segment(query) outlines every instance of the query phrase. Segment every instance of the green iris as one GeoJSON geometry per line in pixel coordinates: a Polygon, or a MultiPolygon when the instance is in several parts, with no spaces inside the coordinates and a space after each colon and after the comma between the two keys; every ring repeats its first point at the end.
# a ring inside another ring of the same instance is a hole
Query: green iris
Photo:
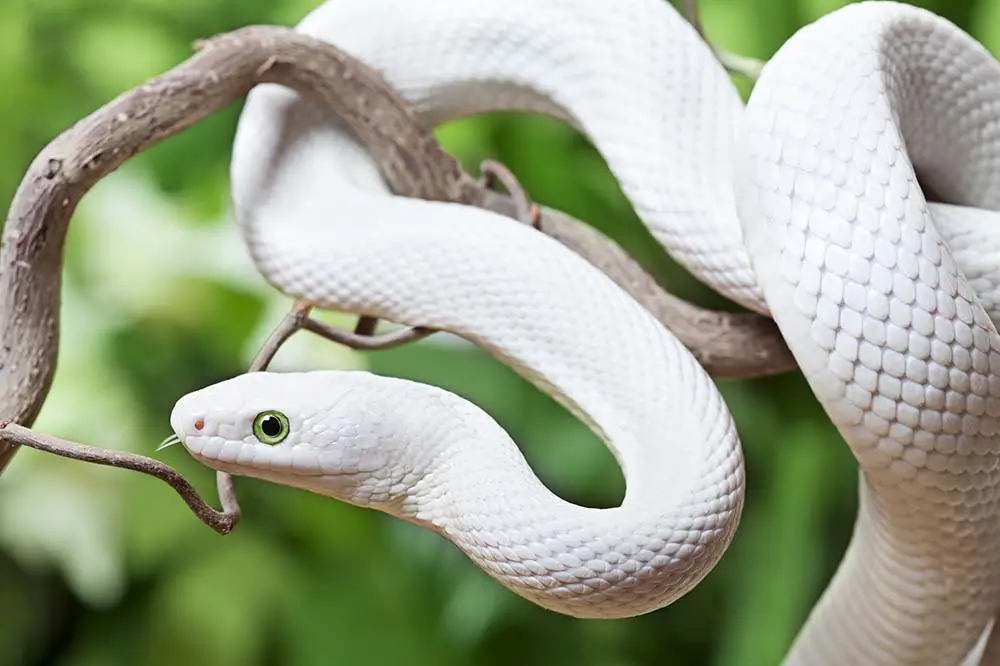
{"type": "Polygon", "coordinates": [[[254,419],[253,426],[253,433],[263,444],[275,445],[283,441],[289,435],[289,422],[287,416],[280,412],[273,410],[270,410],[259,413],[254,419]]]}

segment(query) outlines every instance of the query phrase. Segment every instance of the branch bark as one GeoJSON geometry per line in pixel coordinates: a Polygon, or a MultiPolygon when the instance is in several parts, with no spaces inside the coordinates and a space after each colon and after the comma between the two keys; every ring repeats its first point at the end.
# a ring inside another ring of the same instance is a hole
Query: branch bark
{"type": "MultiPolygon", "coordinates": [[[[480,205],[511,216],[517,215],[512,198],[491,191],[462,171],[458,163],[443,150],[406,103],[377,73],[328,44],[286,28],[251,26],[198,43],[199,53],[170,71],[121,96],[69,128],[44,148],[31,164],[16,193],[5,225],[0,252],[0,417],[27,427],[34,421],[52,384],[59,341],[59,315],[63,250],[68,225],[79,201],[98,180],[117,169],[127,159],[228,105],[259,83],[281,83],[321,102],[344,121],[370,149],[391,189],[399,195],[480,205]]],[[[706,311],[669,295],[615,244],[590,228],[556,211],[545,209],[540,227],[597,265],[674,330],[713,375],[747,377],[786,371],[796,366],[772,322],[765,317],[706,311]]],[[[15,452],[17,441],[0,441],[0,473],[15,452]]]]}
{"type": "Polygon", "coordinates": [[[234,496],[220,487],[223,510],[219,511],[213,508],[202,499],[192,485],[178,472],[164,463],[151,458],[125,452],[110,450],[65,440],[31,430],[13,423],[0,421],[0,441],[11,446],[25,446],[86,462],[132,470],[159,478],[172,487],[181,497],[200,520],[220,534],[228,534],[239,520],[240,512],[234,496]]]}
{"type": "MultiPolygon", "coordinates": [[[[797,365],[773,319],[753,313],[733,313],[702,308],[671,294],[657,283],[624,249],[597,230],[557,210],[543,207],[539,228],[587,260],[607,275],[663,323],[693,354],[702,366],[714,377],[731,379],[769,376],[794,370],[797,365]]],[[[506,201],[497,200],[489,206],[495,210],[506,207],[506,201]]]]}

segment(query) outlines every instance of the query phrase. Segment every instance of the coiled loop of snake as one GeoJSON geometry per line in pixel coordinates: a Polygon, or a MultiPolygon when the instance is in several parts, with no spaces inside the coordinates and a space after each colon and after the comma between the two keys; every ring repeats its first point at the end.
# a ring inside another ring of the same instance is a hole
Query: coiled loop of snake
{"type": "MultiPolygon", "coordinates": [[[[813,389],[861,465],[861,511],[846,559],[790,651],[790,664],[956,664],[969,652],[1000,601],[998,418],[1000,414],[1000,339],[986,311],[999,302],[988,256],[1000,193],[1000,66],[977,43],[942,18],[896,3],[864,3],[840,10],[796,33],[767,66],[746,108],[709,49],[667,3],[656,0],[506,0],[339,0],[319,7],[299,27],[346,50],[377,69],[432,123],[497,108],[542,112],[566,120],[592,139],[653,236],[698,277],[738,302],[774,317],[813,389]],[[953,205],[927,205],[916,175],[953,205]]],[[[237,216],[257,267],[278,289],[318,305],[452,331],[478,343],[568,406],[606,440],[622,465],[629,489],[620,508],[595,510],[570,505],[544,489],[499,425],[465,400],[431,387],[361,373],[247,374],[179,400],[171,420],[190,452],[213,467],[312,490],[393,513],[443,533],[500,582],[547,608],[579,616],[618,617],[658,609],[688,591],[715,565],[733,535],[742,503],[742,457],[730,415],[712,382],[675,338],[597,271],[542,234],[480,209],[389,196],[370,159],[335,121],[290,91],[266,85],[253,91],[240,122],[231,171],[237,216]],[[285,440],[265,444],[252,429],[254,415],[277,409],[289,419],[285,440]]]]}

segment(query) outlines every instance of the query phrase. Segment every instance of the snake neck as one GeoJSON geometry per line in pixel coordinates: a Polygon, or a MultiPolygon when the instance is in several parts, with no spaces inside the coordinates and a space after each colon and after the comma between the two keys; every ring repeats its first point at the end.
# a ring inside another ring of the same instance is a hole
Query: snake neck
{"type": "MultiPolygon", "coordinates": [[[[701,578],[689,578],[692,565],[712,550],[724,550],[742,506],[716,513],[706,510],[718,493],[714,486],[688,493],[688,501],[676,501],[676,490],[644,480],[644,492],[629,492],[620,506],[603,510],[580,506],[558,497],[539,480],[512,439],[488,414],[458,396],[433,387],[413,385],[404,409],[398,408],[397,392],[385,392],[394,402],[380,407],[367,398],[366,408],[380,414],[379,450],[387,451],[385,469],[355,486],[349,497],[337,492],[339,498],[391,514],[443,535],[493,578],[516,593],[550,610],[582,617],[628,617],[664,606],[689,591],[701,578]],[[443,416],[430,421],[423,416],[429,412],[443,416]]],[[[731,470],[728,481],[735,489],[742,485],[742,468],[731,470]]]]}

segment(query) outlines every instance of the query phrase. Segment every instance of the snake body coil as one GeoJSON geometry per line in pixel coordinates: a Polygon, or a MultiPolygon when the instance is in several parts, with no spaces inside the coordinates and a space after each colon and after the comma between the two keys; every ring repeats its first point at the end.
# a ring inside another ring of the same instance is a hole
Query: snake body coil
{"type": "MultiPolygon", "coordinates": [[[[788,664],[957,664],[968,654],[1000,603],[1000,338],[989,316],[1000,303],[987,250],[995,243],[1000,196],[1000,64],[955,26],[923,10],[888,2],[851,5],[799,31],[769,62],[745,110],[727,76],[691,28],[662,0],[506,0],[341,0],[318,7],[298,28],[341,47],[380,71],[432,124],[491,109],[544,112],[569,122],[592,140],[653,235],[696,276],[732,299],[775,318],[807,380],[861,465],[861,507],[852,541],[842,565],[791,649],[788,664]],[[928,205],[922,185],[950,203],[928,205]]],[[[743,471],[739,442],[728,410],[710,379],[672,335],[600,273],[557,243],[507,218],[469,207],[392,197],[357,142],[310,102],[274,85],[254,89],[240,122],[232,166],[235,211],[256,265],[277,289],[321,306],[452,331],[482,346],[569,407],[606,441],[623,467],[628,489],[621,507],[595,511],[565,503],[540,484],[503,430],[477,407],[437,388],[361,373],[246,374],[180,399],[170,421],[188,450],[211,467],[308,489],[389,512],[441,532],[501,583],[546,608],[583,617],[620,617],[655,610],[683,595],[711,570],[732,538],[742,505],[743,471]],[[273,409],[288,418],[280,439],[260,429],[259,416],[273,409]]]]}

